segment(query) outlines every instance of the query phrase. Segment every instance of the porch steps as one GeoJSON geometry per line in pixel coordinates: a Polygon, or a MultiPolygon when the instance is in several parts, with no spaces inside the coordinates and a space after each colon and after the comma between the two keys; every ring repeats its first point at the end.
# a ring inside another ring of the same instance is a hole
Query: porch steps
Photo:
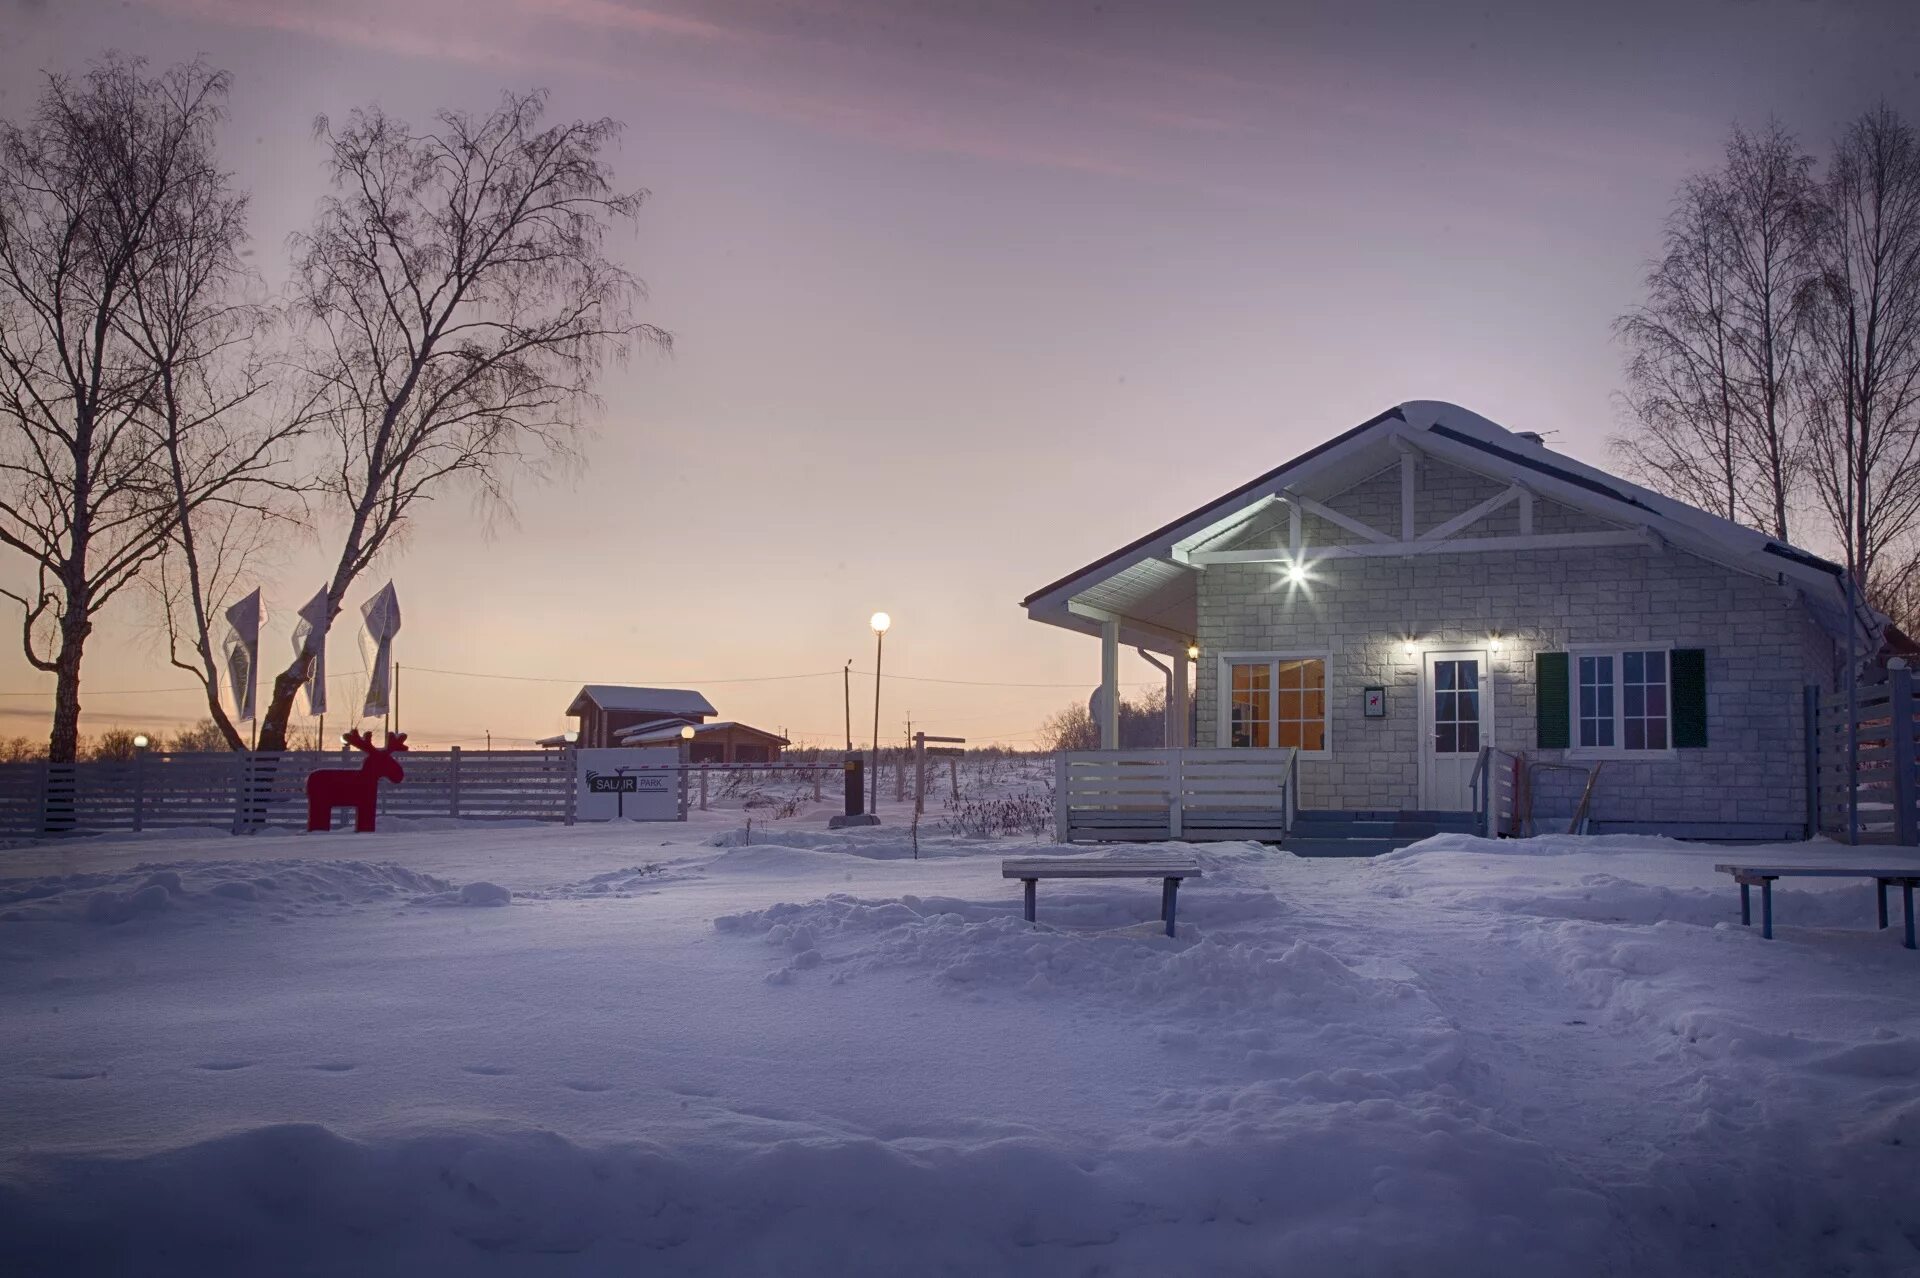
{"type": "Polygon", "coordinates": [[[1408,810],[1404,811],[1298,810],[1293,828],[1282,846],[1297,855],[1347,857],[1380,855],[1440,833],[1475,833],[1472,812],[1408,810]]]}

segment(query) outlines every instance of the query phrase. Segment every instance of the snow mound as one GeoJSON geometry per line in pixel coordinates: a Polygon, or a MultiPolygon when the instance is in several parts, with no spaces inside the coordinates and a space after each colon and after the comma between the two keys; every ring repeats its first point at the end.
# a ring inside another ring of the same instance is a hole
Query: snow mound
{"type": "Polygon", "coordinates": [[[1605,1202],[1535,1141],[1498,1134],[1462,1115],[1375,1103],[1366,1113],[1319,1109],[1259,1140],[1080,1151],[1032,1136],[948,1147],[826,1132],[711,1153],[644,1143],[581,1144],[548,1130],[493,1123],[354,1139],[317,1124],[259,1126],[147,1158],[36,1158],[33,1178],[0,1183],[0,1212],[13,1223],[0,1239],[0,1258],[23,1272],[259,1273],[284,1271],[410,1273],[633,1273],[810,1275],[1144,1273],[1381,1273],[1498,1274],[1632,1272],[1626,1242],[1609,1224],[1605,1202]]]}
{"type": "Polygon", "coordinates": [[[460,891],[448,881],[389,862],[288,860],[284,861],[199,861],[139,864],[127,871],[71,874],[0,883],[0,922],[79,922],[117,925],[141,918],[168,915],[187,917],[265,910],[274,918],[313,913],[336,913],[371,904],[409,902],[460,891]]]}
{"type": "Polygon", "coordinates": [[[1661,837],[1641,835],[1586,835],[1544,834],[1526,838],[1490,839],[1468,834],[1449,833],[1431,836],[1372,859],[1377,864],[1411,860],[1446,853],[1465,853],[1514,857],[1549,857],[1611,852],[1698,851],[1700,845],[1661,837]]]}
{"type": "Polygon", "coordinates": [[[768,978],[779,985],[812,968],[830,968],[830,979],[840,982],[864,973],[909,970],[927,973],[949,989],[971,992],[998,990],[1091,996],[1129,1005],[1149,1001],[1158,1015],[1304,1015],[1320,1010],[1391,1004],[1412,992],[1400,981],[1362,974],[1330,952],[1305,940],[1244,942],[1206,936],[1206,929],[1285,917],[1291,910],[1269,892],[1215,892],[1194,909],[1175,939],[1164,936],[1151,894],[1083,891],[1075,900],[1047,902],[1039,926],[1021,919],[1018,904],[909,896],[879,901],[838,893],[807,903],[783,903],[714,919],[716,932],[759,939],[786,960],[768,978]]]}
{"type": "MultiPolygon", "coordinates": [[[[908,860],[917,857],[913,833],[905,826],[852,827],[846,830],[814,830],[792,827],[766,826],[756,823],[750,833],[744,826],[717,834],[707,841],[707,846],[725,849],[773,847],[807,850],[874,860],[908,860]]],[[[942,835],[932,824],[922,823],[918,833],[917,859],[928,860],[958,857],[977,857],[1003,851],[999,846],[942,835]]]]}

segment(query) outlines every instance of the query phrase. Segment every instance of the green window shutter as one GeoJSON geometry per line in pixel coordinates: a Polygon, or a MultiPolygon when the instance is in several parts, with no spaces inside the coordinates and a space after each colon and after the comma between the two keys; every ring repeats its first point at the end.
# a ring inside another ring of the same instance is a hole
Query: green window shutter
{"type": "Polygon", "coordinates": [[[1675,748],[1704,748],[1708,745],[1706,692],[1707,688],[1705,653],[1703,649],[1674,649],[1670,655],[1670,670],[1672,709],[1672,743],[1675,748]]]}
{"type": "Polygon", "coordinates": [[[1535,654],[1536,699],[1536,747],[1542,749],[1567,749],[1570,742],[1569,658],[1566,652],[1540,652],[1535,654]]]}

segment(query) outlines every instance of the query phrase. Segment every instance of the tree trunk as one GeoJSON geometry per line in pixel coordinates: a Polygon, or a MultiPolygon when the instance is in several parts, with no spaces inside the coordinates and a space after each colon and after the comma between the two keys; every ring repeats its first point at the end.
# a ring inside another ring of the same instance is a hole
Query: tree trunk
{"type": "Polygon", "coordinates": [[[70,607],[62,616],[60,650],[55,660],[56,690],[48,757],[50,762],[71,763],[77,760],[79,737],[78,723],[81,709],[79,696],[82,656],[85,642],[92,628],[84,613],[70,607]]]}
{"type": "MultiPolygon", "coordinates": [[[[296,696],[307,680],[307,673],[311,658],[304,654],[275,678],[272,695],[259,724],[256,750],[263,752],[277,752],[286,750],[288,726],[296,696]]],[[[320,748],[326,749],[324,741],[320,748]]]]}

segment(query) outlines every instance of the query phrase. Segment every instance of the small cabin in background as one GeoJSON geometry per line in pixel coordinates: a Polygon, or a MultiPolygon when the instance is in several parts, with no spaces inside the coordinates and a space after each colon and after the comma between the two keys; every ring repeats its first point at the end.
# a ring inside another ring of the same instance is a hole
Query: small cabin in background
{"type": "MultiPolygon", "coordinates": [[[[707,722],[717,711],[703,695],[693,690],[611,685],[584,685],[565,711],[580,720],[576,743],[579,748],[640,747],[673,744],[683,740],[686,728],[694,733],[688,743],[688,761],[696,763],[767,763],[779,761],[782,749],[790,743],[784,736],[734,721],[707,722]]],[[[548,738],[559,745],[565,738],[548,738]]]]}

